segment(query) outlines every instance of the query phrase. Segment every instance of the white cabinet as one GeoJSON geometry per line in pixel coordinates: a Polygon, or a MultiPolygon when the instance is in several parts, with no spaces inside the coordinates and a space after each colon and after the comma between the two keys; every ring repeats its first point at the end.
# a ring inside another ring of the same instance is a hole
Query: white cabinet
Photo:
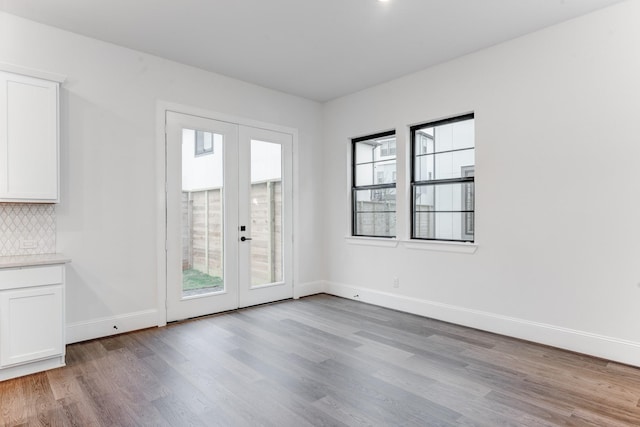
{"type": "Polygon", "coordinates": [[[61,315],[63,292],[61,285],[7,291],[0,293],[0,366],[4,367],[59,355],[63,353],[63,331],[61,323],[61,315]]]}
{"type": "Polygon", "coordinates": [[[0,64],[0,202],[28,202],[55,203],[59,200],[59,81],[4,71],[8,68],[0,64]]]}
{"type": "Polygon", "coordinates": [[[64,264],[5,269],[0,269],[0,380],[11,378],[57,367],[64,366],[65,342],[64,289],[64,264]]]}

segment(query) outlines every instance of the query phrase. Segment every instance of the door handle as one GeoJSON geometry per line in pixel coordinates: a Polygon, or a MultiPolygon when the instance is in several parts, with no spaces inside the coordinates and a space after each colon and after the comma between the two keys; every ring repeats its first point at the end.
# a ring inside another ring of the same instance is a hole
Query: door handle
{"type": "Polygon", "coordinates": [[[243,236],[239,239],[244,242],[244,241],[251,240],[252,240],[252,238],[248,238],[244,236],[243,236]]]}

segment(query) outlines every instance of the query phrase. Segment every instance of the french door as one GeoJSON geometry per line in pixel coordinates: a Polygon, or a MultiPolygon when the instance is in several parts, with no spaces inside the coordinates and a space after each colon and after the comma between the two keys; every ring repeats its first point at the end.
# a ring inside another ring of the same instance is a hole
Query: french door
{"type": "Polygon", "coordinates": [[[167,321],[179,320],[292,297],[292,136],[288,134],[174,112],[166,112],[166,151],[167,321]]]}

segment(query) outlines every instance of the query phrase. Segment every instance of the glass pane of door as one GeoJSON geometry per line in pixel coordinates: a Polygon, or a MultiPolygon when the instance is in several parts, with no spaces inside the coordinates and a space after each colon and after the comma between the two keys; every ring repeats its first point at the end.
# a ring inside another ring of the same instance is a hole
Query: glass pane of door
{"type": "Polygon", "coordinates": [[[238,307],[238,242],[236,238],[238,225],[238,125],[175,112],[166,111],[166,206],[166,245],[167,321],[179,320],[232,309],[238,307]]]}
{"type": "Polygon", "coordinates": [[[224,247],[223,243],[224,217],[224,142],[224,135],[213,132],[184,128],[182,132],[182,202],[181,206],[182,254],[182,298],[189,298],[224,291],[224,247]]]}
{"type": "Polygon", "coordinates": [[[252,139],[250,147],[250,214],[252,242],[250,248],[250,264],[251,286],[257,286],[281,282],[283,278],[283,230],[282,223],[283,219],[282,210],[282,148],[280,144],[252,139]]]}

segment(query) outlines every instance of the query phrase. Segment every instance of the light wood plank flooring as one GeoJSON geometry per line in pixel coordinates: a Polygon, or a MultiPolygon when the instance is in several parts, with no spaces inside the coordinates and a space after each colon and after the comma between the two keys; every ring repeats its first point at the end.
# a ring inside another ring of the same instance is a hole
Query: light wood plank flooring
{"type": "Polygon", "coordinates": [[[293,301],[287,301],[68,346],[67,367],[0,383],[0,424],[8,426],[297,426],[580,426],[640,426],[640,369],[330,296],[320,295],[293,301]]]}

